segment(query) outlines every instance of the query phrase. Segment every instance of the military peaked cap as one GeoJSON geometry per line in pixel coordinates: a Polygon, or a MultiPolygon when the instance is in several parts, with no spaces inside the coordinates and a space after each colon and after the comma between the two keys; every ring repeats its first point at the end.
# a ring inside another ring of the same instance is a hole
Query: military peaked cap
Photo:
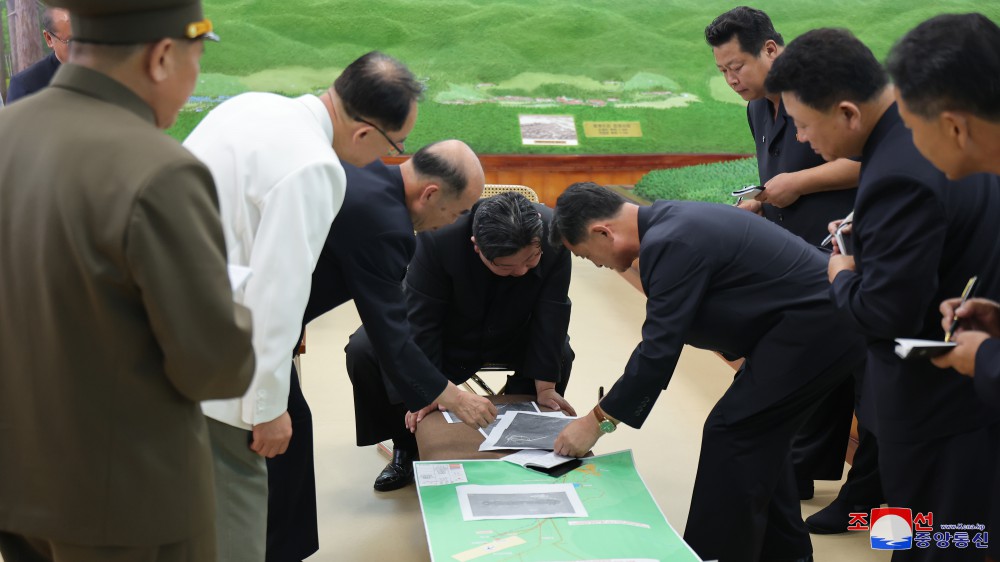
{"type": "Polygon", "coordinates": [[[67,9],[70,13],[74,41],[111,44],[133,44],[153,42],[165,38],[211,39],[217,41],[218,37],[212,32],[211,22],[204,18],[200,0],[43,0],[51,7],[67,9]]]}

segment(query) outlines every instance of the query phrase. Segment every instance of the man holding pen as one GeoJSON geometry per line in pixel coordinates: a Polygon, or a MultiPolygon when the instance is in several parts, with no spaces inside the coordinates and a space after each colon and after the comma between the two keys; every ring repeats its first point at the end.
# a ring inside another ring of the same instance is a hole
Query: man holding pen
{"type": "Polygon", "coordinates": [[[974,384],[978,397],[992,404],[1000,406],[1000,303],[982,298],[974,298],[963,302],[961,298],[952,298],[941,303],[942,327],[955,325],[951,339],[957,343],[954,351],[931,360],[939,368],[950,368],[974,379],[974,384]]]}
{"type": "MultiPolygon", "coordinates": [[[[958,178],[979,172],[1000,174],[1000,98],[982,77],[1000,75],[1000,28],[982,13],[940,15],[924,22],[906,34],[892,49],[887,62],[888,70],[893,79],[901,117],[912,132],[914,144],[927,159],[950,178],[958,178]]],[[[959,322],[952,334],[957,346],[952,352],[932,360],[939,368],[950,368],[973,378],[977,396],[995,406],[1000,406],[1000,303],[982,298],[973,298],[963,303],[959,297],[941,302],[942,327],[948,330],[955,321],[959,322]]]]}
{"type": "MultiPolygon", "coordinates": [[[[924,360],[904,361],[895,355],[893,338],[943,339],[936,304],[960,291],[985,263],[1000,263],[1000,226],[994,218],[1000,214],[1000,187],[995,176],[976,176],[952,183],[919,154],[900,117],[885,71],[868,48],[846,30],[820,29],[806,33],[790,43],[767,77],[768,90],[781,92],[789,113],[799,125],[800,136],[827,159],[861,156],[862,170],[852,229],[853,256],[834,252],[828,270],[834,304],[869,341],[865,397],[873,397],[883,487],[888,505],[910,508],[915,513],[933,513],[935,523],[990,522],[990,491],[995,477],[1000,411],[987,407],[976,397],[972,381],[953,371],[943,373],[924,360]]],[[[982,560],[983,552],[935,549],[898,550],[893,560],[982,560]]],[[[987,293],[1000,291],[1000,275],[982,273],[980,278],[987,293]]]]}

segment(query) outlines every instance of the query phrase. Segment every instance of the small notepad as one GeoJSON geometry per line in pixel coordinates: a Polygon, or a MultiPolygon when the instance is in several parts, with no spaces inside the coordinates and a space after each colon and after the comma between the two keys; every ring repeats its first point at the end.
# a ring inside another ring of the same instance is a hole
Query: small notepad
{"type": "Polygon", "coordinates": [[[948,342],[933,340],[898,338],[894,341],[896,342],[895,351],[896,355],[903,359],[924,358],[936,357],[949,352],[956,345],[955,342],[948,342]]]}

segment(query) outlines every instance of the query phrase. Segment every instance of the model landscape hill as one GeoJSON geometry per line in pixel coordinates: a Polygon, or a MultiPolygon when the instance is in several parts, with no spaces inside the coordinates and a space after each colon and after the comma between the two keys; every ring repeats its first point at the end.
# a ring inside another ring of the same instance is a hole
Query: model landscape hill
{"type": "MultiPolygon", "coordinates": [[[[406,147],[412,151],[431,141],[451,137],[463,138],[480,153],[600,154],[681,152],[748,153],[753,149],[746,125],[744,103],[726,86],[703,39],[703,28],[716,16],[735,4],[713,0],[590,0],[577,2],[468,0],[400,0],[390,1],[308,0],[205,0],[205,9],[224,41],[208,45],[196,94],[171,133],[182,139],[208,110],[225,98],[253,89],[294,95],[322,92],[345,64],[369,50],[380,49],[406,62],[428,86],[418,123],[406,147]],[[517,115],[523,113],[574,115],[581,143],[577,147],[521,146],[517,115]],[[640,121],[642,138],[586,138],[583,133],[583,121],[640,121]]],[[[920,21],[937,13],[979,10],[1000,20],[1000,4],[949,0],[911,0],[903,11],[898,0],[787,1],[765,5],[786,40],[817,26],[849,27],[883,57],[894,39],[920,21]]]]}

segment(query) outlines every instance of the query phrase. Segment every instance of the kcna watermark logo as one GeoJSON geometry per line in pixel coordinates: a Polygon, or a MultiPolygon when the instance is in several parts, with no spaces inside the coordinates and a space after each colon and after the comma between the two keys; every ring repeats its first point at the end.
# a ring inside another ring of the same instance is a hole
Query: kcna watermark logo
{"type": "Polygon", "coordinates": [[[870,531],[871,549],[882,550],[904,550],[914,548],[929,548],[932,544],[937,548],[953,548],[964,549],[970,548],[987,549],[989,537],[984,524],[940,524],[934,529],[933,512],[912,514],[909,508],[874,508],[870,513],[854,512],[849,514],[848,531],[870,531]]]}

